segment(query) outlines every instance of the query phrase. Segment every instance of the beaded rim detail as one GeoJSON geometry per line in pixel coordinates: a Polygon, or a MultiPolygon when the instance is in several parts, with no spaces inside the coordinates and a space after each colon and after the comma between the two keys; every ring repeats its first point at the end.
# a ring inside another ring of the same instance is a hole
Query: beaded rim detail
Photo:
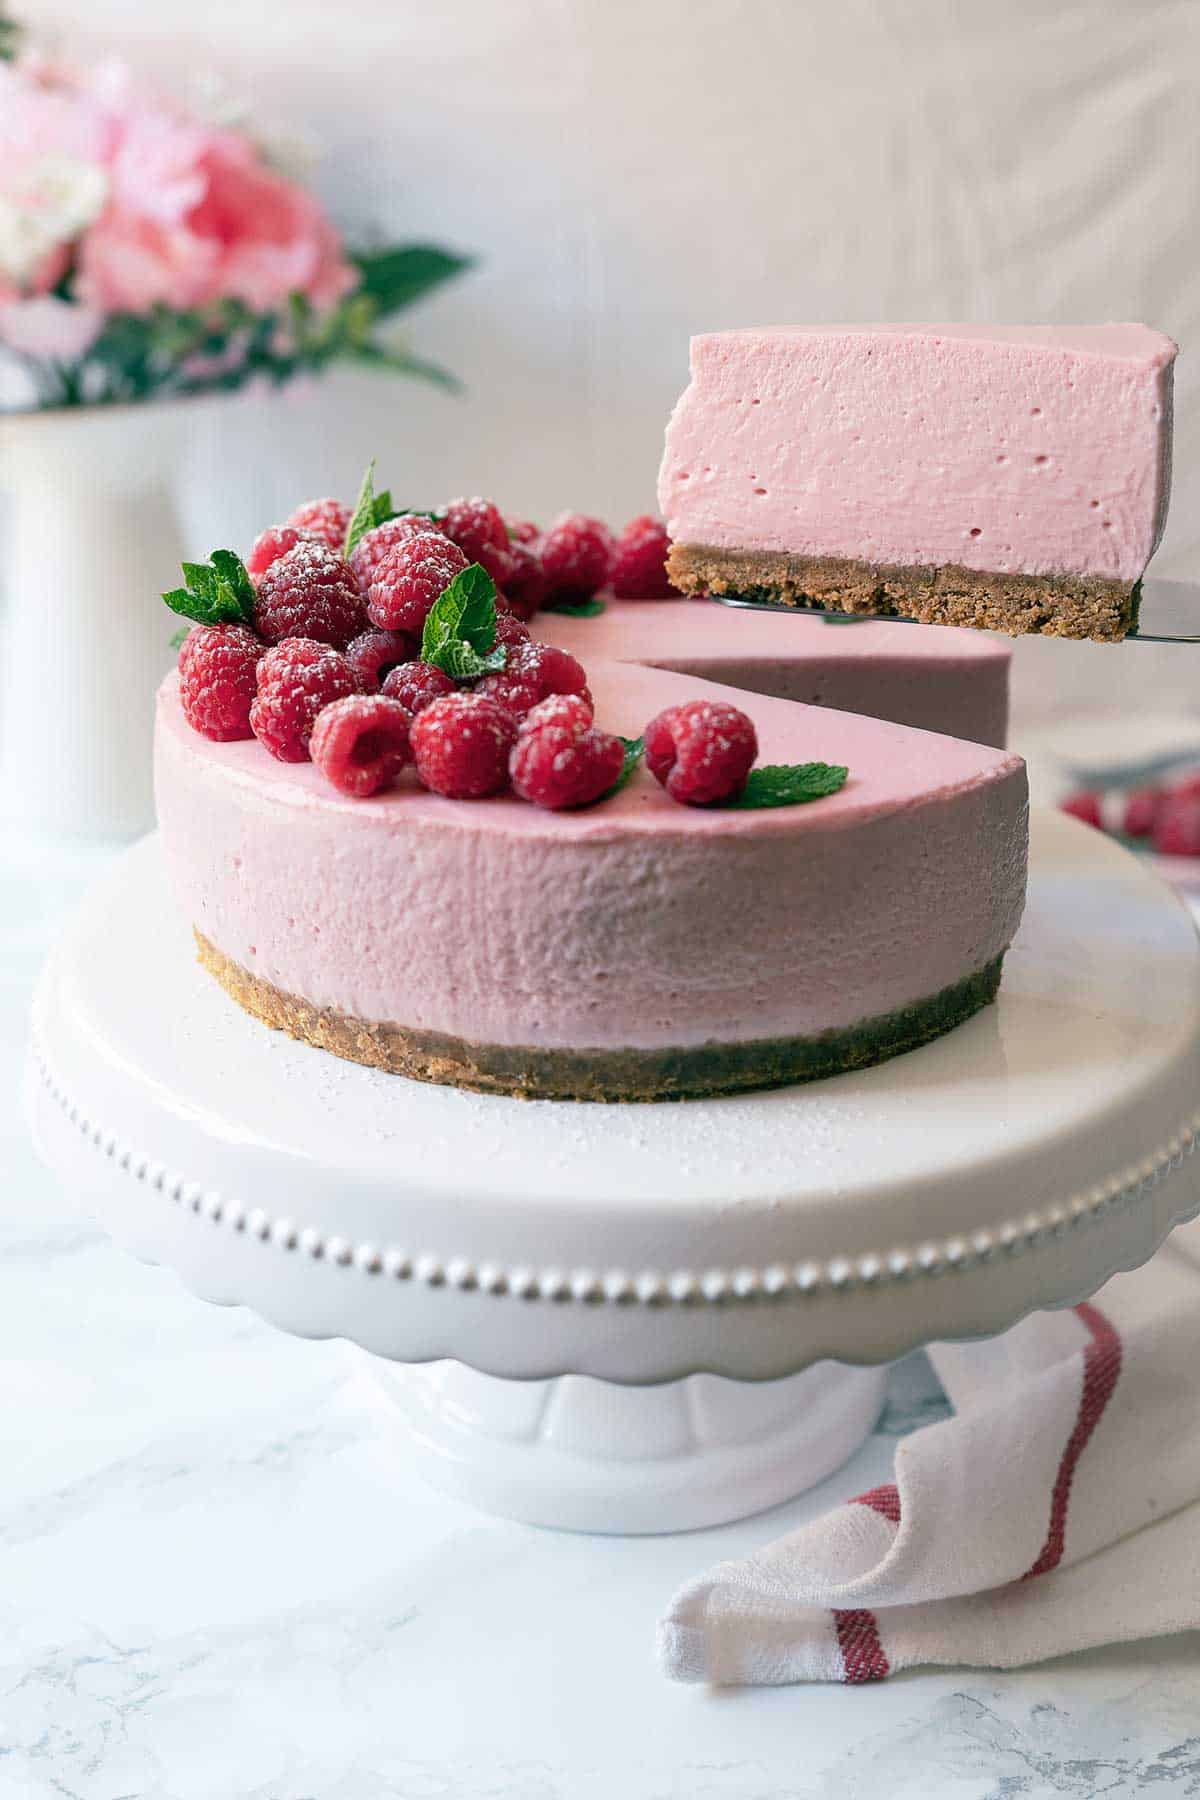
{"type": "Polygon", "coordinates": [[[599,1305],[690,1306],[811,1298],[962,1272],[978,1265],[1050,1246],[1069,1232],[1131,1207],[1182,1165],[1200,1145],[1200,1108],[1158,1151],[1069,1199],[971,1234],[877,1252],[753,1268],[629,1272],[500,1265],[351,1241],[341,1234],[323,1233],[198,1185],[134,1149],[86,1114],[59,1083],[36,1039],[31,1053],[44,1087],[70,1124],[117,1168],[200,1218],[284,1250],[364,1275],[499,1297],[599,1305]]]}

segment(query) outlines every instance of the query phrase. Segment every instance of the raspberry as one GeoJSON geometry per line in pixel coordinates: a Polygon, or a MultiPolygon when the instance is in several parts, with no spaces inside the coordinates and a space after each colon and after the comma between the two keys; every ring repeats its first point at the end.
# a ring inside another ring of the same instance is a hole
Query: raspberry
{"type": "Polygon", "coordinates": [[[257,537],[244,565],[257,586],[260,578],[275,561],[301,540],[321,541],[315,533],[305,532],[291,525],[269,527],[257,537]]]}
{"type": "Polygon", "coordinates": [[[454,681],[442,669],[419,660],[411,660],[394,667],[384,680],[382,692],[404,706],[411,716],[415,717],[434,701],[457,691],[454,681]]]}
{"type": "Polygon", "coordinates": [[[286,524],[314,533],[332,549],[341,553],[353,510],[341,501],[331,498],[324,498],[307,502],[294,510],[288,517],[286,524]]]}
{"type": "Polygon", "coordinates": [[[1126,835],[1134,837],[1147,837],[1152,834],[1158,813],[1167,794],[1162,788],[1150,787],[1131,791],[1125,796],[1121,829],[1126,835]]]}
{"type": "Polygon", "coordinates": [[[576,600],[590,598],[606,581],[612,547],[611,535],[602,521],[579,514],[562,514],[549,529],[541,542],[542,565],[549,591],[558,598],[576,600]]]}
{"type": "Polygon", "coordinates": [[[508,784],[508,760],[516,735],[515,721],[500,706],[476,693],[453,693],[433,702],[412,722],[411,741],[418,777],[424,786],[446,797],[460,799],[482,798],[502,791],[508,784]]]}
{"type": "Polygon", "coordinates": [[[666,558],[669,542],[665,526],[654,516],[642,515],[631,521],[621,533],[612,555],[609,578],[614,597],[637,599],[664,599],[677,595],[666,574],[666,558]]]}
{"type": "Polygon", "coordinates": [[[267,651],[260,660],[257,673],[257,695],[250,709],[250,724],[254,734],[277,759],[290,763],[309,759],[309,742],[317,716],[325,706],[359,691],[357,678],[343,654],[325,643],[298,637],[287,639],[267,651]]]}
{"type": "Polygon", "coordinates": [[[620,739],[593,726],[590,706],[577,695],[558,695],[541,702],[522,721],[510,759],[511,782],[518,795],[534,804],[554,810],[585,806],[598,799],[612,787],[621,773],[625,751],[620,739]]]}
{"type": "Polygon", "coordinates": [[[506,523],[510,544],[518,542],[528,544],[535,544],[541,535],[540,527],[530,521],[522,519],[508,519],[506,523]]]}
{"type": "Polygon", "coordinates": [[[292,637],[310,638],[342,648],[364,627],[362,596],[355,578],[347,563],[324,543],[305,537],[271,563],[259,581],[255,607],[255,625],[260,635],[270,643],[292,637]]]}
{"type": "Polygon", "coordinates": [[[498,605],[496,621],[496,644],[512,649],[531,641],[531,635],[525,623],[518,617],[510,612],[502,611],[498,605]]]}
{"type": "Polygon", "coordinates": [[[404,630],[419,636],[430,608],[468,562],[462,551],[439,534],[426,532],[412,536],[391,550],[378,569],[367,591],[367,613],[373,624],[385,629],[404,630]]]}
{"type": "Polygon", "coordinates": [[[322,708],[311,734],[310,751],[313,762],[338,791],[356,798],[365,798],[391,785],[411,758],[409,735],[410,716],[399,702],[380,695],[349,695],[322,708]]]}
{"type": "Polygon", "coordinates": [[[349,560],[361,587],[365,593],[379,568],[390,552],[401,543],[416,535],[442,535],[437,525],[428,516],[417,514],[404,514],[387,521],[363,534],[349,560]]]}
{"type": "Polygon", "coordinates": [[[547,596],[548,586],[539,553],[528,542],[516,541],[510,545],[509,553],[511,568],[505,587],[505,597],[514,614],[524,620],[530,619],[547,596]]]}
{"type": "Polygon", "coordinates": [[[494,504],[480,497],[457,499],[449,503],[440,519],[441,528],[449,539],[458,545],[470,562],[478,562],[500,587],[506,587],[512,566],[508,530],[502,515],[494,504]]]}
{"type": "Polygon", "coordinates": [[[185,639],[179,654],[180,696],[183,713],[194,730],[215,741],[233,741],[251,737],[250,713],[256,690],[256,668],[265,647],[246,626],[232,624],[194,627],[185,639]]]}
{"type": "Polygon", "coordinates": [[[1098,829],[1103,829],[1103,823],[1100,794],[1092,791],[1079,791],[1068,796],[1061,802],[1060,810],[1098,829]]]}
{"type": "Polygon", "coordinates": [[[542,701],[556,694],[575,694],[585,697],[590,705],[586,672],[576,658],[567,652],[540,641],[532,640],[525,644],[517,644],[509,648],[507,663],[502,672],[486,676],[478,683],[475,691],[495,701],[519,719],[542,701]]]}
{"type": "Polygon", "coordinates": [[[1184,789],[1166,792],[1157,811],[1152,834],[1153,849],[1161,855],[1187,857],[1200,856],[1200,794],[1184,789]]]}
{"type": "Polygon", "coordinates": [[[684,804],[701,806],[716,803],[741,791],[757,755],[757,739],[752,721],[741,710],[720,701],[697,700],[664,710],[645,728],[646,766],[672,797],[684,804]]]}
{"type": "Polygon", "coordinates": [[[373,630],[364,633],[352,640],[345,650],[346,658],[355,672],[364,692],[369,693],[380,689],[384,679],[395,667],[408,662],[418,654],[417,640],[408,633],[373,630]]]}

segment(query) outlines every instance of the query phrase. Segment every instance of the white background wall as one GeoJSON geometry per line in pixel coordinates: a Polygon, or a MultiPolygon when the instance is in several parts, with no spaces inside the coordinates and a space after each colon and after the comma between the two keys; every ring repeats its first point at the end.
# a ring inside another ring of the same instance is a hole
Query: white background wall
{"type": "Polygon", "coordinates": [[[265,129],[307,133],[324,152],[314,179],[343,223],[389,236],[433,236],[479,255],[479,271],[410,316],[412,342],[462,375],[467,393],[455,400],[410,384],[345,377],[226,443],[196,501],[208,520],[247,522],[309,490],[350,489],[368,453],[410,504],[480,489],[535,515],[574,504],[619,518],[651,504],[663,421],[685,378],[687,334],[698,328],[823,319],[1148,320],[1179,338],[1176,500],[1158,571],[1200,576],[1200,7],[1196,0],[436,0],[86,0],[16,0],[35,33],[71,49],[116,48],[181,88],[206,69],[245,96],[265,129]]]}

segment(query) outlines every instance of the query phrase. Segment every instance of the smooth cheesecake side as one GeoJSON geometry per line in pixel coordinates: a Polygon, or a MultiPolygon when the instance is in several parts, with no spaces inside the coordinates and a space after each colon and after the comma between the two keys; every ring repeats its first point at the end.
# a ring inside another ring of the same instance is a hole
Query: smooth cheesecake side
{"type": "MultiPolygon", "coordinates": [[[[809,806],[763,810],[681,808],[643,771],[616,797],[578,813],[547,813],[507,796],[465,805],[404,785],[363,803],[337,796],[311,766],[274,763],[253,743],[214,743],[190,731],[171,676],[159,692],[155,777],[160,824],[173,881],[209,972],[255,1017],[339,1055],[425,1080],[526,1097],[653,1101],[777,1085],[860,1067],[939,1036],[988,1003],[1024,906],[1028,796],[1020,758],[893,724],[766,698],[752,704],[764,762],[845,761],[852,775],[839,794],[809,806]]],[[[631,737],[662,707],[703,696],[738,700],[734,691],[653,669],[594,661],[590,668],[598,719],[631,737]]]]}
{"type": "Polygon", "coordinates": [[[692,340],[691,380],[668,423],[658,500],[672,539],[669,573],[680,590],[993,630],[1118,641],[1136,625],[1140,580],[1163,532],[1170,490],[1173,341],[1144,325],[986,328],[944,325],[835,327],[714,333],[692,340]]]}

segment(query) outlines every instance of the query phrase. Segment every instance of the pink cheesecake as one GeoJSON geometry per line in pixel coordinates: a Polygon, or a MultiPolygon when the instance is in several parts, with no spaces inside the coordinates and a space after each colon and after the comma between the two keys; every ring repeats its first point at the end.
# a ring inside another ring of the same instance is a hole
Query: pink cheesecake
{"type": "Polygon", "coordinates": [[[540,612],[533,627],[537,636],[573,653],[588,668],[594,658],[635,663],[703,678],[751,693],[852,712],[997,747],[1006,744],[1011,649],[991,637],[965,631],[916,632],[902,625],[866,621],[848,628],[798,613],[743,612],[696,601],[608,601],[604,612],[592,618],[540,612]]]}
{"type": "Polygon", "coordinates": [[[1023,633],[1119,640],[1135,625],[1139,582],[1162,533],[1170,486],[1173,341],[1142,324],[1098,326],[873,325],[727,331],[693,338],[690,382],[668,423],[658,499],[672,540],[670,576],[684,590],[1023,633]]]}
{"type": "MultiPolygon", "coordinates": [[[[1023,908],[1028,804],[1023,763],[1012,755],[883,721],[761,696],[750,706],[764,764],[824,760],[850,769],[841,791],[813,804],[760,810],[680,807],[644,769],[604,804],[575,812],[547,812],[508,795],[466,804],[419,789],[410,779],[364,803],[339,796],[313,765],[275,762],[256,741],[210,742],[185,723],[173,674],[157,697],[156,782],[160,827],[173,879],[207,967],[241,1004],[264,1021],[343,1056],[427,1080],[525,1096],[643,1100],[728,1092],[827,1075],[905,1051],[954,1026],[990,1000],[1023,908]]],[[[631,738],[662,708],[703,697],[745,703],[745,694],[672,672],[588,659],[598,721],[631,738]]]]}

